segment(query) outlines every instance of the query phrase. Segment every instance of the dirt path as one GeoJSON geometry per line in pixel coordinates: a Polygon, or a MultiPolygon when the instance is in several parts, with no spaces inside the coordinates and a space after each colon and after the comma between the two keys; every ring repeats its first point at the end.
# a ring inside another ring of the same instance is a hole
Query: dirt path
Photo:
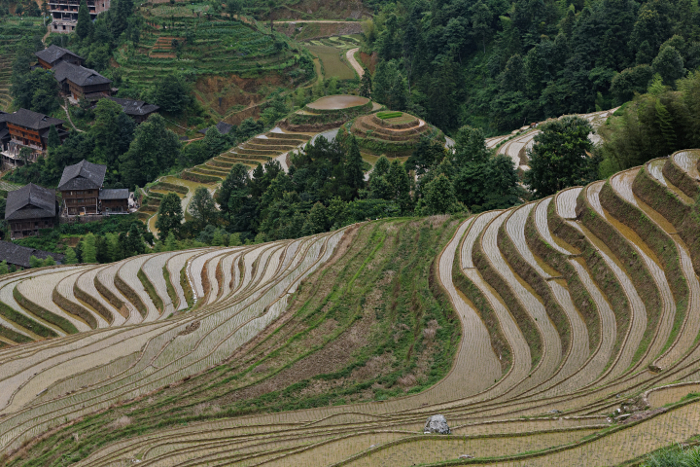
{"type": "Polygon", "coordinates": [[[42,38],[42,42],[45,46],[46,44],[46,40],[50,34],[51,30],[51,24],[53,23],[49,23],[47,26],[47,31],[43,37],[42,38]]]}
{"type": "Polygon", "coordinates": [[[66,98],[65,102],[65,106],[61,106],[65,112],[69,122],[75,131],[79,132],[83,132],[84,131],[80,129],[75,126],[75,125],[72,121],[70,114],[68,110],[68,103],[66,98]]]}
{"type": "Polygon", "coordinates": [[[355,58],[354,54],[359,51],[359,48],[354,48],[346,51],[346,57],[349,63],[356,72],[359,78],[362,78],[364,71],[363,67],[359,63],[355,58]]]}

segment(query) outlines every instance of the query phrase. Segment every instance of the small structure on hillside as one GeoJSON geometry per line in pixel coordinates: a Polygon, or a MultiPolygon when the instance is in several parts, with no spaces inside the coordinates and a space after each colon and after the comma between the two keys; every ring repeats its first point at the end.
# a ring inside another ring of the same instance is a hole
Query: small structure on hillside
{"type": "Polygon", "coordinates": [[[26,247],[5,241],[0,241],[0,261],[6,261],[8,265],[17,267],[26,268],[30,268],[30,258],[33,256],[39,259],[43,260],[50,256],[53,257],[57,264],[61,264],[64,258],[64,255],[26,247]]]}
{"type": "Polygon", "coordinates": [[[129,196],[130,194],[128,189],[101,189],[99,195],[99,199],[101,211],[102,211],[106,214],[119,213],[129,213],[129,196]]]}
{"type": "Polygon", "coordinates": [[[121,106],[125,114],[132,118],[137,124],[139,124],[146,120],[152,113],[156,112],[161,108],[158,106],[153,104],[149,104],[143,101],[130,99],[111,97],[108,98],[121,106]]]}
{"type": "MultiPolygon", "coordinates": [[[[226,135],[230,132],[233,127],[233,125],[221,121],[214,126],[218,130],[220,134],[225,135],[226,135]]],[[[204,134],[212,127],[208,127],[199,131],[199,133],[204,134]]]]}
{"type": "Polygon", "coordinates": [[[38,157],[46,152],[49,132],[52,125],[56,128],[61,142],[67,138],[68,133],[63,127],[64,121],[25,109],[20,109],[11,114],[0,112],[0,141],[2,145],[3,167],[10,168],[36,161],[38,157]],[[29,148],[31,152],[28,160],[21,160],[19,151],[24,147],[29,148]]]}
{"type": "Polygon", "coordinates": [[[31,183],[19,189],[8,192],[5,214],[5,220],[9,223],[11,234],[11,239],[21,238],[38,235],[40,229],[52,228],[56,225],[58,209],[57,199],[54,191],[31,183]]]}
{"type": "Polygon", "coordinates": [[[59,184],[57,189],[61,192],[63,200],[62,205],[61,212],[69,216],[73,215],[96,214],[99,212],[99,196],[104,180],[106,172],[106,165],[95,164],[82,159],[81,162],[64,168],[59,184]]]}
{"type": "Polygon", "coordinates": [[[79,99],[85,99],[92,102],[104,97],[110,97],[112,92],[111,81],[94,70],[65,61],[60,61],[57,65],[53,67],[54,76],[61,86],[61,91],[69,96],[69,100],[73,103],[77,103],[79,99]]]}
{"type": "Polygon", "coordinates": [[[59,63],[59,62],[64,61],[81,67],[84,63],[84,59],[78,55],[67,49],[54,45],[52,45],[41,51],[34,53],[38,59],[38,64],[45,69],[51,69],[59,63]]]}

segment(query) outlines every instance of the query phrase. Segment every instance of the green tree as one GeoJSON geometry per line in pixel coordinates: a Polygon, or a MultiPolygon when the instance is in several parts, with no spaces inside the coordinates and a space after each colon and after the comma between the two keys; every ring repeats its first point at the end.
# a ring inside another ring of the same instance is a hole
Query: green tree
{"type": "Polygon", "coordinates": [[[398,64],[393,60],[389,61],[383,61],[379,63],[373,80],[372,89],[372,93],[373,99],[384,104],[391,109],[396,110],[401,110],[405,109],[408,101],[408,95],[407,84],[405,79],[399,70],[398,64]]]}
{"type": "Polygon", "coordinates": [[[208,189],[204,187],[198,187],[189,205],[188,210],[197,224],[198,231],[209,225],[215,225],[217,221],[218,213],[213,199],[208,189]]]}
{"type": "Polygon", "coordinates": [[[392,197],[399,205],[403,213],[404,212],[408,212],[413,209],[413,205],[410,193],[411,188],[410,184],[410,180],[403,164],[396,158],[392,163],[387,177],[388,181],[392,188],[392,197]]]}
{"type": "Polygon", "coordinates": [[[165,238],[167,244],[167,238],[170,233],[173,233],[176,237],[179,232],[184,217],[180,198],[174,193],[168,193],[163,198],[159,207],[158,213],[158,217],[156,221],[156,227],[159,231],[159,238],[161,239],[165,238]]]}
{"type": "Polygon", "coordinates": [[[190,104],[191,100],[189,95],[191,90],[189,85],[181,75],[174,73],[167,73],[159,80],[155,86],[153,95],[155,103],[161,107],[165,111],[172,114],[179,114],[184,111],[186,107],[190,104]]]}
{"type": "Polygon", "coordinates": [[[591,160],[588,154],[592,149],[592,144],[588,137],[593,130],[587,121],[578,117],[569,116],[547,123],[541,127],[541,133],[534,137],[535,144],[532,149],[528,151],[530,170],[525,173],[525,182],[534,192],[536,197],[540,198],[548,196],[568,187],[588,183],[591,171],[591,160]]]}
{"type": "Polygon", "coordinates": [[[44,260],[42,264],[42,266],[46,267],[47,266],[52,266],[56,264],[56,263],[55,259],[51,256],[49,254],[44,260]]]}
{"type": "Polygon", "coordinates": [[[47,139],[47,147],[50,149],[56,148],[56,147],[60,146],[61,142],[60,138],[56,129],[55,125],[51,125],[49,131],[47,139]]]}
{"type": "Polygon", "coordinates": [[[421,214],[430,214],[428,215],[450,213],[454,211],[457,205],[457,201],[455,195],[452,183],[444,174],[440,174],[428,183],[425,188],[425,206],[427,209],[421,214]]]}
{"type": "Polygon", "coordinates": [[[249,189],[248,185],[250,181],[247,166],[237,163],[232,167],[219,192],[218,201],[222,214],[227,222],[231,223],[235,217],[243,208],[249,196],[249,189]]]}
{"type": "Polygon", "coordinates": [[[347,163],[345,169],[345,182],[352,194],[351,197],[355,199],[360,188],[364,187],[364,172],[362,168],[363,163],[362,158],[357,141],[354,136],[351,136],[349,140],[349,146],[347,159],[347,163]]]}
{"type": "Polygon", "coordinates": [[[316,202],[309,212],[305,223],[302,229],[302,235],[312,235],[326,231],[328,227],[328,219],[326,207],[320,202],[316,202]]]}
{"type": "Polygon", "coordinates": [[[657,99],[654,106],[656,116],[656,120],[666,145],[669,156],[673,151],[676,146],[677,138],[674,128],[672,118],[667,108],[663,105],[659,99],[657,99]]]}
{"type": "Polygon", "coordinates": [[[63,263],[66,264],[74,264],[78,262],[78,259],[74,249],[72,247],[68,247],[66,250],[64,257],[63,263]]]}
{"type": "Polygon", "coordinates": [[[647,64],[636,66],[632,68],[627,68],[615,76],[612,80],[610,90],[615,100],[618,105],[633,99],[635,93],[643,94],[646,91],[654,73],[653,68],[647,64]]]}
{"type": "Polygon", "coordinates": [[[143,186],[148,182],[154,180],[161,173],[172,167],[179,158],[181,146],[177,135],[166,127],[165,119],[158,114],[153,114],[143,123],[137,127],[134,139],[131,143],[127,152],[120,156],[120,170],[124,183],[128,186],[132,187],[136,185],[143,186]]]}
{"type": "Polygon", "coordinates": [[[79,7],[77,25],[76,23],[75,31],[77,35],[80,39],[84,39],[89,36],[92,30],[92,24],[86,0],[82,0],[79,7]]]}
{"type": "Polygon", "coordinates": [[[53,111],[58,108],[58,93],[59,89],[58,84],[54,77],[52,72],[41,68],[37,68],[28,73],[24,73],[19,76],[13,75],[13,84],[11,88],[11,93],[14,98],[14,102],[16,107],[26,108],[39,113],[49,114],[53,111]]]}
{"type": "Polygon", "coordinates": [[[97,261],[96,239],[94,234],[90,232],[82,239],[81,243],[81,247],[82,263],[96,263],[97,261]]]}
{"type": "Polygon", "coordinates": [[[363,70],[363,74],[360,83],[359,96],[370,98],[372,90],[372,79],[369,70],[365,67],[363,70]]]}
{"type": "Polygon", "coordinates": [[[121,106],[115,102],[108,99],[100,99],[97,103],[94,111],[95,117],[94,123],[90,130],[95,139],[96,149],[103,155],[104,159],[108,166],[113,166],[117,161],[119,156],[127,151],[132,140],[135,129],[135,124],[131,118],[124,114],[121,106]]]}
{"type": "Polygon", "coordinates": [[[174,251],[178,250],[178,247],[177,240],[174,233],[171,230],[166,237],[164,245],[165,251],[174,251]]]}
{"type": "Polygon", "coordinates": [[[6,260],[3,260],[0,264],[0,275],[8,274],[9,272],[9,270],[8,265],[6,260]]]}
{"type": "Polygon", "coordinates": [[[35,268],[42,267],[43,265],[43,261],[40,259],[32,255],[29,260],[30,268],[35,268]]]}
{"type": "Polygon", "coordinates": [[[660,50],[659,54],[653,59],[652,66],[654,71],[662,76],[664,84],[675,87],[675,81],[681,78],[685,75],[684,61],[680,53],[673,46],[666,46],[660,50]]]}
{"type": "Polygon", "coordinates": [[[131,255],[137,255],[142,254],[146,252],[146,245],[144,244],[144,240],[140,230],[137,223],[135,222],[131,224],[127,237],[128,243],[128,250],[131,255]]]}

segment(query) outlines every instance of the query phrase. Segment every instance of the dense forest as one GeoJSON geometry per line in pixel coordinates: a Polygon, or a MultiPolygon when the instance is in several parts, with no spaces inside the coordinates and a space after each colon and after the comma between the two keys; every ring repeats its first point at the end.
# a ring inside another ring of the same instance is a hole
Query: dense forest
{"type": "Polygon", "coordinates": [[[378,11],[373,20],[365,23],[364,51],[377,53],[380,61],[374,79],[383,83],[382,92],[396,95],[393,100],[406,110],[426,117],[429,121],[445,131],[453,131],[465,124],[484,128],[488,134],[512,130],[524,124],[570,113],[584,113],[619,105],[645,91],[655,73],[659,73],[668,85],[700,65],[700,15],[697,3],[691,0],[597,0],[586,2],[579,0],[520,0],[513,2],[498,0],[400,0],[396,2],[375,0],[370,2],[378,11]]]}

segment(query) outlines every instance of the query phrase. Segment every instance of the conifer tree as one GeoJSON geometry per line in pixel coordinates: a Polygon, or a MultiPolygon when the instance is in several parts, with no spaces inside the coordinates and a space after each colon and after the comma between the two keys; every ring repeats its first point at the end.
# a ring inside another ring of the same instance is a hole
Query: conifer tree
{"type": "Polygon", "coordinates": [[[81,242],[82,262],[85,263],[96,263],[97,259],[96,240],[94,234],[90,232],[85,236],[81,242]]]}
{"type": "Polygon", "coordinates": [[[353,198],[356,197],[359,189],[364,186],[364,173],[362,167],[362,159],[357,141],[353,135],[349,142],[349,147],[348,156],[345,173],[346,179],[346,183],[351,190],[353,190],[353,198]]]}
{"type": "Polygon", "coordinates": [[[81,0],[78,13],[78,19],[75,31],[79,38],[82,39],[86,38],[90,33],[92,28],[92,24],[86,0],[81,0]]]}
{"type": "Polygon", "coordinates": [[[78,262],[77,256],[74,249],[72,247],[68,247],[66,250],[64,257],[63,263],[66,264],[74,264],[78,262]]]}
{"type": "Polygon", "coordinates": [[[365,67],[363,70],[363,74],[361,79],[360,86],[359,94],[363,97],[370,98],[372,89],[372,79],[369,70],[365,67]]]}

